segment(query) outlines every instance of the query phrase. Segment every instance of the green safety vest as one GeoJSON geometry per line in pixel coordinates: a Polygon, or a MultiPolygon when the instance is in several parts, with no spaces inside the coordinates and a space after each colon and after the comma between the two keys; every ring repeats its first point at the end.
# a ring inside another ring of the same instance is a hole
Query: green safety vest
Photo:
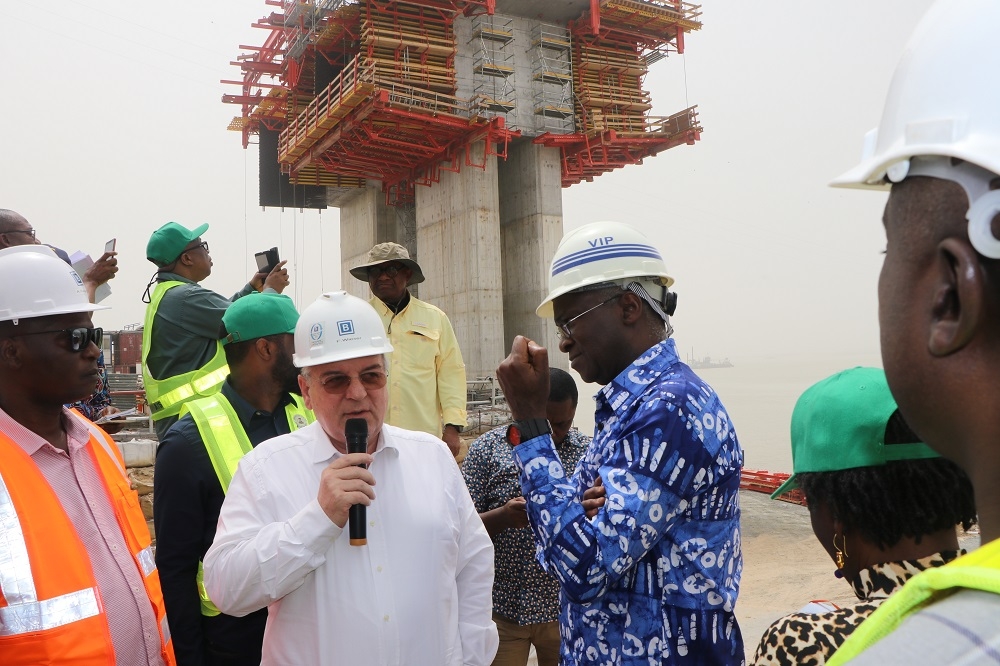
{"type": "Polygon", "coordinates": [[[867,619],[861,623],[827,662],[828,666],[835,666],[846,663],[891,633],[911,614],[960,589],[971,589],[1000,594],[1000,538],[941,567],[927,570],[907,581],[903,588],[891,596],[867,619]]]}
{"type": "MultiPolygon", "coordinates": [[[[183,412],[190,412],[197,428],[225,494],[241,458],[253,448],[231,403],[219,392],[212,396],[191,401],[183,404],[183,412]]],[[[305,407],[301,397],[292,394],[293,402],[284,408],[291,432],[316,421],[313,412],[305,407]]],[[[197,585],[201,602],[202,615],[209,617],[219,615],[220,611],[209,598],[203,582],[204,577],[203,566],[199,561],[197,585]]]]}
{"type": "Polygon", "coordinates": [[[203,366],[195,370],[171,377],[160,379],[154,378],[149,370],[147,360],[151,345],[154,318],[160,302],[168,290],[187,283],[179,281],[166,281],[158,283],[154,290],[147,308],[144,322],[142,348],[142,365],[146,397],[153,421],[180,414],[181,407],[186,401],[216,393],[229,373],[221,341],[217,342],[217,353],[203,366]]]}

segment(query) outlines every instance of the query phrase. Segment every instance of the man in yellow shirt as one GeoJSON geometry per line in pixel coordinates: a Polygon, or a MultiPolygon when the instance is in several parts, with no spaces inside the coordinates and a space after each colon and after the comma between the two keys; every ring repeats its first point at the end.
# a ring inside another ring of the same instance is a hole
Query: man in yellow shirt
{"type": "Polygon", "coordinates": [[[369,252],[366,263],[354,268],[349,272],[357,279],[367,281],[373,294],[370,302],[381,318],[394,352],[390,357],[389,378],[389,399],[385,423],[401,428],[425,432],[443,439],[454,455],[458,455],[460,443],[459,434],[466,424],[466,380],[465,367],[455,334],[447,315],[437,307],[413,297],[406,287],[425,281],[422,271],[403,246],[389,242],[375,245],[369,252]]]}

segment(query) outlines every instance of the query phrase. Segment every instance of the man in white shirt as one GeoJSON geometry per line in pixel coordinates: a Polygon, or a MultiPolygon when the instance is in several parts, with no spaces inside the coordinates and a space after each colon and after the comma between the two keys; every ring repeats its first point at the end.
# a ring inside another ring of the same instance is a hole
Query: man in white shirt
{"type": "Polygon", "coordinates": [[[436,437],[383,424],[387,398],[385,354],[392,352],[379,317],[369,304],[342,291],[324,294],[303,312],[296,327],[294,363],[303,370],[299,382],[306,405],[316,413],[317,423],[260,444],[241,460],[222,508],[216,538],[205,558],[205,584],[210,597],[223,613],[240,616],[268,606],[262,665],[352,665],[358,664],[488,666],[498,649],[497,630],[492,620],[493,547],[446,444],[436,437]],[[352,505],[366,505],[367,545],[353,546],[345,528],[352,505]],[[347,453],[345,429],[348,419],[364,419],[368,428],[367,453],[347,453]]]}

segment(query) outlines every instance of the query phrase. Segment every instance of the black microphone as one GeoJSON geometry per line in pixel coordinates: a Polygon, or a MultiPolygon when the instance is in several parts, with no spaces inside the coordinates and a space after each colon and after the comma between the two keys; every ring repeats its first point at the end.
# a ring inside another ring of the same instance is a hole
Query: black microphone
{"type": "MultiPolygon", "coordinates": [[[[367,452],[368,425],[366,420],[362,418],[355,418],[346,420],[345,431],[348,453],[363,453],[367,452]]],[[[363,503],[350,506],[349,513],[349,532],[350,546],[362,546],[367,544],[366,531],[366,507],[363,503]]],[[[367,467],[363,463],[360,467],[367,467]]]]}

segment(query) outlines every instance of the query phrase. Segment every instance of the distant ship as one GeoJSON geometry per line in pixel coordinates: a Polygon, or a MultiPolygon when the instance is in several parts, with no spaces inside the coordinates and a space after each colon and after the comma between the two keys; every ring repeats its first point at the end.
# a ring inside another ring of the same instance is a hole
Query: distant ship
{"type": "Polygon", "coordinates": [[[728,368],[733,367],[733,364],[728,357],[721,360],[713,360],[709,355],[699,359],[694,356],[693,347],[685,362],[693,369],[728,368]]]}

